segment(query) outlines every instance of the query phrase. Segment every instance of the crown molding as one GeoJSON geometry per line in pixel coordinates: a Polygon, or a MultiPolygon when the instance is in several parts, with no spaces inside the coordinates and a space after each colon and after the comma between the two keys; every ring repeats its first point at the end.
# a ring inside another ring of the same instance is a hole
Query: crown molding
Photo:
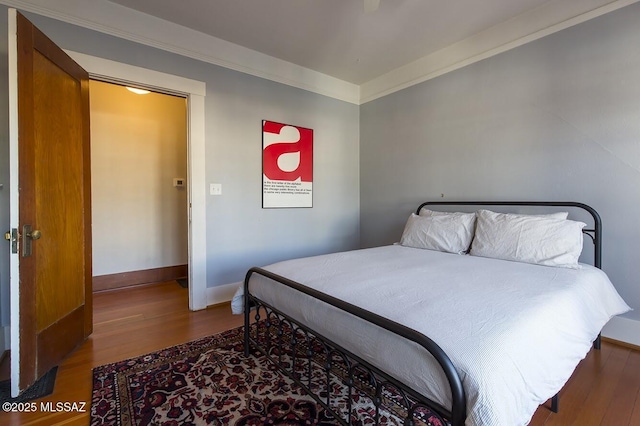
{"type": "Polygon", "coordinates": [[[212,64],[358,105],[371,101],[474,63],[634,3],[640,0],[552,0],[537,8],[527,12],[367,82],[359,86],[261,53],[152,16],[125,7],[105,0],[60,0],[53,2],[49,0],[0,0],[1,4],[114,36],[212,64]]]}
{"type": "Polygon", "coordinates": [[[261,53],[149,15],[103,0],[61,0],[53,2],[49,0],[0,0],[0,3],[24,11],[33,13],[138,43],[276,82],[295,87],[350,103],[359,104],[359,86],[261,53]]]}
{"type": "Polygon", "coordinates": [[[517,47],[637,2],[640,0],[555,0],[522,14],[470,37],[360,85],[360,104],[368,102],[431,79],[517,47]]]}
{"type": "Polygon", "coordinates": [[[206,96],[206,83],[199,81],[144,68],[105,59],[65,49],[65,52],[82,67],[89,72],[91,78],[102,80],[109,82],[120,82],[126,85],[133,83],[143,88],[165,93],[187,96],[191,95],[206,96]]]}

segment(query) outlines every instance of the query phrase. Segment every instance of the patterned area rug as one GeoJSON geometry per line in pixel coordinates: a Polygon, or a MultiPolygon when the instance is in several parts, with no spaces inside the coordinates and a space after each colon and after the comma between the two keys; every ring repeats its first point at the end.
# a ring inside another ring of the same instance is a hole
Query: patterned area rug
{"type": "MultiPolygon", "coordinates": [[[[93,372],[93,388],[91,414],[91,425],[278,425],[333,425],[339,423],[328,412],[291,379],[282,373],[263,355],[256,351],[246,358],[243,353],[243,327],[139,357],[95,368],[93,372]]],[[[361,425],[373,423],[375,408],[371,400],[363,392],[355,390],[351,394],[353,423],[361,425]]],[[[333,395],[339,397],[336,409],[344,411],[347,406],[347,389],[338,376],[331,377],[333,395]]],[[[403,424],[396,410],[382,410],[381,424],[403,424]]],[[[416,424],[443,426],[442,422],[426,413],[416,424]]]]}

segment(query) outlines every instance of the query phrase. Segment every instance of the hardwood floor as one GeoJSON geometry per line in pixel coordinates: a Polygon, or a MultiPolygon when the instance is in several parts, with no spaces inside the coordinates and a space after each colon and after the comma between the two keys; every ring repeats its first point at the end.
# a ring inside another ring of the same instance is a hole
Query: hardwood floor
{"type": "MultiPolygon", "coordinates": [[[[242,316],[231,315],[229,305],[223,305],[196,312],[189,312],[187,291],[174,282],[94,294],[94,334],[60,365],[54,393],[41,401],[86,403],[85,413],[50,413],[38,411],[34,413],[0,413],[0,425],[85,425],[89,423],[89,408],[91,397],[93,367],[121,360],[185,342],[241,325],[242,316]]],[[[604,341],[601,351],[592,350],[578,367],[560,395],[560,411],[556,415],[542,405],[536,412],[530,425],[594,425],[631,426],[640,425],[640,352],[604,341]]]]}
{"type": "Polygon", "coordinates": [[[165,283],[104,292],[94,294],[94,332],[86,342],[74,352],[59,366],[54,393],[39,401],[66,402],[86,402],[86,413],[49,413],[38,411],[34,413],[0,413],[0,425],[88,425],[92,386],[92,368],[101,365],[140,355],[216,333],[242,325],[242,315],[231,315],[230,305],[222,305],[195,312],[188,311],[188,291],[175,281],[165,283]]]}

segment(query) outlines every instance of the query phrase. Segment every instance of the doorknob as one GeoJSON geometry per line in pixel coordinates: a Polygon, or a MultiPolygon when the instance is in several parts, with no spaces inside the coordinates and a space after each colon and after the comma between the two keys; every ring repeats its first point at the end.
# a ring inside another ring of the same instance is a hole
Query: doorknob
{"type": "Polygon", "coordinates": [[[22,242],[22,257],[28,257],[32,255],[32,240],[36,240],[40,239],[42,235],[40,230],[32,230],[31,225],[23,225],[22,242]]]}
{"type": "Polygon", "coordinates": [[[34,240],[37,240],[41,238],[42,234],[40,230],[33,230],[33,231],[26,233],[27,237],[28,237],[34,240]]]}

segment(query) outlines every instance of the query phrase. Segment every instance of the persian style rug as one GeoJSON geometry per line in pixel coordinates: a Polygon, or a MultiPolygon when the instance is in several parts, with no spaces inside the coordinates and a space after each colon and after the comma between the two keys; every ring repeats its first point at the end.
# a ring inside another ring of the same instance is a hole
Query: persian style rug
{"type": "MultiPolygon", "coordinates": [[[[246,358],[243,352],[243,326],[226,332],[142,356],[95,368],[93,372],[93,387],[91,413],[91,425],[332,425],[340,423],[289,377],[280,372],[266,356],[255,350],[246,358]]],[[[375,408],[371,398],[366,395],[366,389],[360,390],[355,387],[351,392],[351,416],[353,424],[363,425],[374,423],[375,408]]],[[[337,400],[335,410],[347,413],[348,389],[337,372],[330,377],[332,397],[337,400]]],[[[387,410],[381,410],[380,424],[402,424],[402,413],[394,406],[387,410]]],[[[415,424],[443,426],[443,422],[425,411],[415,424]]],[[[326,378],[327,374],[319,367],[318,374],[326,378]]]]}

